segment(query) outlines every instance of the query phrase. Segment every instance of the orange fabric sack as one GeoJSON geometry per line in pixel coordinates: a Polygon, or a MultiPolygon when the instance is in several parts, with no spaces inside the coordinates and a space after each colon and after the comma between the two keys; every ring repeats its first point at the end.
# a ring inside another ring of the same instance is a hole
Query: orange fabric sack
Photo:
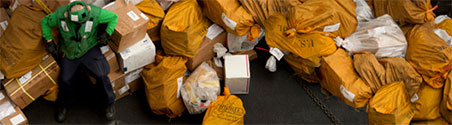
{"type": "Polygon", "coordinates": [[[337,36],[344,38],[354,33],[358,23],[356,13],[356,4],[351,0],[324,0],[320,1],[316,0],[306,0],[302,5],[296,6],[289,10],[288,14],[288,19],[289,25],[291,29],[287,29],[286,32],[289,37],[294,37],[295,32],[300,33],[320,33],[324,35],[336,37],[337,36]]]}
{"type": "Polygon", "coordinates": [[[274,47],[286,51],[288,51],[302,58],[304,58],[315,63],[319,65],[321,55],[322,56],[326,56],[331,54],[336,51],[336,46],[335,41],[331,38],[318,33],[300,34],[296,34],[295,37],[290,38],[286,36],[284,32],[288,27],[286,16],[282,14],[276,13],[269,17],[265,24],[266,30],[266,34],[265,38],[267,43],[270,47],[274,47]]]}
{"type": "Polygon", "coordinates": [[[376,17],[383,16],[381,15],[387,14],[391,15],[396,21],[411,23],[418,23],[420,24],[432,21],[434,20],[435,14],[431,11],[435,10],[431,8],[430,0],[372,0],[368,3],[372,3],[372,4],[375,14],[376,17]]]}
{"type": "Polygon", "coordinates": [[[418,100],[414,101],[415,99],[414,100],[415,97],[412,98],[412,101],[415,106],[415,114],[413,118],[413,120],[418,120],[416,121],[425,120],[433,120],[441,117],[440,110],[440,105],[443,93],[443,88],[433,88],[427,84],[423,83],[420,88],[417,94],[418,96],[418,100]]]}
{"type": "Polygon", "coordinates": [[[183,57],[177,56],[168,56],[164,57],[158,54],[156,58],[156,63],[150,64],[144,67],[141,75],[145,84],[145,91],[147,100],[150,107],[153,112],[158,115],[165,115],[171,118],[181,116],[185,108],[182,99],[178,93],[178,87],[182,85],[184,77],[184,74],[187,69],[185,65],[188,59],[183,57]]]}
{"type": "Polygon", "coordinates": [[[448,76],[449,77],[447,77],[443,92],[443,97],[440,106],[440,112],[443,117],[449,122],[452,123],[452,94],[451,90],[452,86],[452,75],[450,72],[448,76]]]}
{"type": "Polygon", "coordinates": [[[229,93],[229,91],[228,87],[224,87],[224,96],[218,96],[216,101],[210,104],[210,105],[204,117],[203,122],[202,124],[207,125],[243,125],[244,123],[244,117],[246,113],[246,112],[241,99],[238,97],[229,93]]]}
{"type": "Polygon", "coordinates": [[[371,100],[370,100],[367,108],[368,112],[368,116],[369,124],[372,125],[401,124],[409,124],[414,115],[413,105],[411,104],[403,82],[399,81],[401,82],[396,82],[388,84],[380,88],[371,100]]]}
{"type": "Polygon", "coordinates": [[[434,88],[441,88],[443,85],[448,72],[451,67],[452,54],[452,50],[450,46],[445,43],[442,39],[433,32],[433,27],[431,23],[425,23],[427,24],[418,25],[414,26],[406,35],[408,46],[406,54],[406,59],[423,77],[424,81],[434,88]]]}

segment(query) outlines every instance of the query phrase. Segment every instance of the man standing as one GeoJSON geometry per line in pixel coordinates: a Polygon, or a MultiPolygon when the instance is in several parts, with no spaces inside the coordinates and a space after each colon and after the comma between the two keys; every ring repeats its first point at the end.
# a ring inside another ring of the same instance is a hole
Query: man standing
{"type": "Polygon", "coordinates": [[[109,39],[112,34],[117,23],[118,16],[114,13],[110,11],[102,9],[93,5],[88,5],[81,1],[74,1],[68,5],[58,8],[56,12],[50,14],[41,20],[43,38],[47,41],[46,50],[50,53],[57,56],[60,68],[59,89],[57,102],[58,108],[57,121],[62,122],[66,119],[67,107],[74,102],[74,97],[76,77],[83,74],[77,74],[77,70],[83,67],[87,70],[90,75],[96,79],[98,87],[102,94],[106,109],[106,117],[109,121],[114,119],[115,110],[113,105],[115,97],[108,75],[110,71],[108,63],[100,49],[100,45],[106,45],[109,39]],[[51,31],[51,27],[59,26],[60,38],[58,45],[54,43],[51,31]]]}

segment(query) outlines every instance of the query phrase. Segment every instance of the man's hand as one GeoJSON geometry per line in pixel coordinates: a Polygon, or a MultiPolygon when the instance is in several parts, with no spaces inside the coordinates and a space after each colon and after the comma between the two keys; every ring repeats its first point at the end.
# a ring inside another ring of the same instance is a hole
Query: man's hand
{"type": "Polygon", "coordinates": [[[58,49],[57,45],[52,41],[54,40],[47,40],[47,42],[45,48],[47,52],[53,55],[57,55],[58,53],[58,49]]]}
{"type": "Polygon", "coordinates": [[[106,23],[102,23],[104,24],[99,24],[98,27],[98,31],[99,41],[98,39],[99,44],[103,45],[107,45],[109,41],[110,43],[111,39],[111,36],[106,32],[106,28],[108,24],[106,23]]]}
{"type": "Polygon", "coordinates": [[[109,33],[103,32],[105,33],[100,33],[99,39],[98,43],[99,41],[99,44],[103,45],[101,46],[107,45],[110,40],[111,40],[111,36],[109,35],[107,34],[109,33]]]}

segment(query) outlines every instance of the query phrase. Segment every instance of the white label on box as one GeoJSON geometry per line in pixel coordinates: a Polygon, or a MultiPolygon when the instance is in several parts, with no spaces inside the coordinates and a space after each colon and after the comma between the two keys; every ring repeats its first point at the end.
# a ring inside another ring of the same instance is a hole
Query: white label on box
{"type": "Polygon", "coordinates": [[[438,24],[442,22],[447,19],[449,19],[451,18],[446,15],[441,15],[437,17],[436,17],[434,21],[436,23],[434,24],[438,24]]]}
{"type": "Polygon", "coordinates": [[[149,19],[144,13],[140,13],[140,16],[146,20],[150,20],[149,19]]]}
{"type": "Polygon", "coordinates": [[[13,11],[21,4],[16,0],[11,9],[13,11]]]}
{"type": "Polygon", "coordinates": [[[237,23],[229,18],[223,13],[222,14],[222,18],[223,22],[227,25],[225,26],[228,26],[230,29],[235,30],[235,28],[237,24],[237,23]]]}
{"type": "Polygon", "coordinates": [[[4,95],[3,93],[0,93],[0,100],[3,100],[5,96],[4,95]]]}
{"type": "Polygon", "coordinates": [[[87,21],[85,25],[85,32],[91,32],[93,23],[92,21],[87,21]]]}
{"type": "Polygon", "coordinates": [[[177,98],[180,98],[180,93],[183,81],[183,77],[181,77],[177,79],[177,86],[178,84],[177,91],[177,98]]]}
{"type": "Polygon", "coordinates": [[[138,15],[132,11],[128,12],[127,14],[133,21],[137,21],[140,17],[136,16],[138,15]]]}
{"type": "Polygon", "coordinates": [[[32,75],[32,71],[31,71],[27,73],[26,74],[19,78],[19,80],[22,85],[27,81],[30,79],[31,79],[32,75]]]}
{"type": "Polygon", "coordinates": [[[0,72],[0,80],[4,79],[4,75],[0,72]]]}
{"type": "Polygon", "coordinates": [[[108,45],[107,45],[100,47],[102,54],[105,54],[108,50],[109,52],[109,48],[108,45]]]}
{"type": "Polygon", "coordinates": [[[326,26],[324,28],[324,32],[333,32],[338,30],[340,26],[341,23],[337,23],[337,24],[326,26]]]}
{"type": "Polygon", "coordinates": [[[353,102],[353,100],[355,96],[356,95],[346,89],[342,84],[340,87],[340,90],[344,97],[351,102],[353,102]]]}
{"type": "Polygon", "coordinates": [[[284,54],[281,50],[277,48],[271,47],[270,49],[270,53],[275,57],[276,57],[276,58],[279,62],[281,59],[284,55],[284,54]]]}
{"type": "Polygon", "coordinates": [[[16,112],[15,108],[13,106],[10,102],[11,101],[7,101],[1,105],[0,106],[0,119],[2,119],[16,112]]]}
{"type": "Polygon", "coordinates": [[[107,61],[112,59],[114,56],[114,54],[112,54],[107,57],[107,61]]]}
{"type": "Polygon", "coordinates": [[[118,92],[119,92],[119,95],[121,95],[128,91],[130,89],[129,85],[126,84],[125,86],[121,88],[118,92]]]}
{"type": "Polygon", "coordinates": [[[417,94],[416,92],[411,99],[409,100],[413,103],[419,99],[418,95],[417,94]]]}
{"type": "Polygon", "coordinates": [[[114,88],[116,83],[115,82],[111,82],[112,88],[114,88]]]}
{"type": "Polygon", "coordinates": [[[49,58],[49,55],[45,55],[42,60],[44,61],[45,60],[49,58]]]}
{"type": "Polygon", "coordinates": [[[140,78],[140,73],[142,70],[143,69],[138,69],[140,70],[137,70],[133,72],[132,71],[129,75],[125,76],[124,80],[125,79],[124,83],[125,81],[125,84],[128,84],[137,79],[140,78]]]}
{"type": "Polygon", "coordinates": [[[18,115],[10,119],[11,123],[14,125],[16,125],[23,122],[24,120],[25,122],[25,118],[20,114],[18,114],[18,115]]]}
{"type": "Polygon", "coordinates": [[[216,57],[214,57],[214,62],[217,67],[223,67],[223,65],[220,59],[216,57]]]}
{"type": "Polygon", "coordinates": [[[216,37],[225,30],[216,24],[212,24],[208,29],[208,32],[206,33],[206,37],[210,39],[211,40],[212,40],[216,37]]]}
{"type": "Polygon", "coordinates": [[[79,20],[78,19],[78,15],[72,15],[71,13],[71,21],[78,22],[79,20]]]}
{"type": "Polygon", "coordinates": [[[7,26],[8,26],[8,22],[6,21],[2,21],[1,23],[0,21],[0,25],[2,29],[2,30],[6,30],[7,26]]]}

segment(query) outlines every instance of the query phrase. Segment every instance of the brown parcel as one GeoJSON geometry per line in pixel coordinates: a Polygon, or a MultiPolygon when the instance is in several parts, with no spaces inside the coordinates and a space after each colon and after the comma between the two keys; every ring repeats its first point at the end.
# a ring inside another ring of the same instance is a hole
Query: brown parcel
{"type": "MultiPolygon", "coordinates": [[[[143,88],[143,81],[141,77],[139,77],[139,73],[141,72],[141,69],[134,71],[127,74],[124,74],[119,77],[115,79],[111,79],[112,82],[111,82],[114,92],[116,96],[115,101],[116,101],[138,90],[139,89],[143,88]],[[137,76],[138,74],[138,78],[137,76]]],[[[118,73],[123,73],[121,72],[115,72],[118,73]]],[[[118,71],[120,71],[119,69],[118,71]]]]}
{"type": "Polygon", "coordinates": [[[132,4],[130,4],[126,5],[124,1],[125,0],[118,0],[113,3],[109,4],[104,7],[104,9],[110,10],[118,15],[118,21],[113,34],[112,33],[112,37],[113,41],[109,44],[112,49],[116,52],[118,53],[133,45],[133,44],[138,42],[144,38],[146,34],[147,25],[149,20],[145,15],[132,4]]]}
{"type": "Polygon", "coordinates": [[[321,86],[327,90],[335,96],[340,98],[347,104],[354,107],[359,108],[364,106],[372,96],[372,91],[361,79],[355,72],[353,66],[351,57],[342,49],[338,49],[335,53],[329,56],[323,57],[322,58],[321,64],[319,68],[320,74],[320,82],[321,86]]]}
{"type": "Polygon", "coordinates": [[[194,71],[202,62],[207,61],[211,59],[216,56],[215,52],[213,50],[215,44],[218,43],[222,43],[224,46],[226,42],[226,32],[223,32],[220,34],[212,40],[206,37],[203,40],[199,48],[199,50],[197,54],[192,58],[189,58],[188,62],[187,63],[187,67],[190,71],[194,71]]]}
{"type": "MultiPolygon", "coordinates": [[[[3,97],[0,101],[0,105],[1,107],[8,108],[13,108],[14,112],[11,112],[11,115],[9,111],[8,113],[9,115],[0,120],[0,124],[5,125],[15,124],[22,125],[27,125],[28,123],[28,121],[26,117],[19,107],[14,106],[14,104],[6,94],[3,89],[0,93],[3,97]],[[5,105],[9,105],[10,106],[7,106],[5,105]],[[10,104],[7,104],[8,103],[10,104]]],[[[1,115],[5,115],[7,114],[3,114],[1,115]]],[[[12,109],[7,109],[10,110],[12,109]]],[[[4,110],[3,108],[2,110],[4,110]]]]}
{"type": "Polygon", "coordinates": [[[383,66],[378,62],[376,58],[372,53],[365,51],[361,52],[354,52],[353,59],[353,63],[355,70],[363,80],[371,89],[373,93],[376,93],[378,89],[386,84],[385,75],[385,70],[383,66]]]}
{"type": "Polygon", "coordinates": [[[10,20],[8,27],[0,38],[0,70],[8,79],[20,77],[34,68],[41,62],[43,57],[47,54],[45,50],[44,43],[40,41],[42,41],[40,20],[46,15],[42,12],[34,11],[31,9],[24,6],[17,7],[10,20]]]}
{"type": "Polygon", "coordinates": [[[8,24],[9,17],[5,9],[4,8],[0,8],[0,37],[1,37],[4,31],[5,31],[8,24]]]}
{"type": "Polygon", "coordinates": [[[56,84],[60,69],[55,61],[52,57],[48,57],[48,58],[44,60],[41,64],[33,69],[28,73],[22,77],[8,80],[4,83],[5,89],[10,97],[11,97],[12,101],[22,109],[39,97],[56,84]]]}

